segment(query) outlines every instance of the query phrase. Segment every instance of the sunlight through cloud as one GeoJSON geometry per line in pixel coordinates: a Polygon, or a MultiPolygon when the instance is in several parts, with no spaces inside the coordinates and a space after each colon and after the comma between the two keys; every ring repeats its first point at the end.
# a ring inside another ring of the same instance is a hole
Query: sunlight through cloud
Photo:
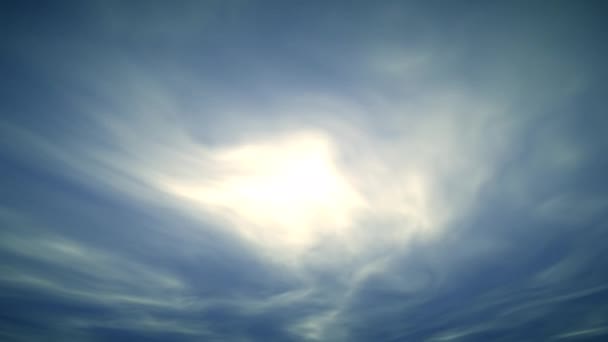
{"type": "Polygon", "coordinates": [[[321,237],[335,237],[343,234],[351,225],[356,210],[365,206],[363,199],[340,172],[333,161],[331,143],[323,134],[306,132],[290,134],[273,139],[220,150],[213,156],[214,164],[220,165],[221,174],[201,176],[201,179],[186,182],[175,180],[167,184],[168,190],[177,196],[199,204],[203,210],[210,210],[230,221],[243,231],[248,238],[265,245],[279,245],[290,248],[303,248],[309,246],[321,237]]]}

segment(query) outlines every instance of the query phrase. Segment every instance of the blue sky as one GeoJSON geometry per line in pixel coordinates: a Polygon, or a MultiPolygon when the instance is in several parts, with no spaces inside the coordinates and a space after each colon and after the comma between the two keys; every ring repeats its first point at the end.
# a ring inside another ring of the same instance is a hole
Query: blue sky
{"type": "Polygon", "coordinates": [[[603,340],[608,334],[608,213],[606,87],[606,5],[598,1],[376,1],[174,1],[65,1],[53,2],[7,1],[0,4],[0,240],[0,339],[4,341],[499,341],[603,340]]]}

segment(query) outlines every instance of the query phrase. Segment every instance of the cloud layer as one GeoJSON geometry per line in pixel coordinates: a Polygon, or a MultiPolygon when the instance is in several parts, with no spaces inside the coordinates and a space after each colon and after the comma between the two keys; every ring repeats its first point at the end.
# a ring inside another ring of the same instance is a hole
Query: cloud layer
{"type": "Polygon", "coordinates": [[[0,274],[0,338],[10,341],[65,340],[110,341],[500,341],[600,339],[608,333],[606,251],[608,196],[604,175],[607,122],[603,115],[604,77],[601,5],[592,3],[518,4],[417,4],[261,3],[237,2],[183,2],[171,6],[162,2],[106,2],[50,4],[43,8],[5,4],[0,67],[8,82],[1,87],[0,124],[0,253],[4,261],[0,274]]]}

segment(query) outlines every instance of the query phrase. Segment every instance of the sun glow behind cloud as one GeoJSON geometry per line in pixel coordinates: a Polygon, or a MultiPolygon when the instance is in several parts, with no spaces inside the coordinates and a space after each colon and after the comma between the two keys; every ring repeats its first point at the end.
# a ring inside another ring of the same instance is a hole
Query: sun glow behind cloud
{"type": "Polygon", "coordinates": [[[250,239],[272,249],[278,247],[296,250],[309,247],[320,238],[341,238],[352,225],[357,211],[365,207],[365,201],[340,171],[333,160],[331,144],[328,137],[320,133],[298,132],[240,146],[220,149],[211,158],[219,170],[218,174],[209,175],[202,170],[199,179],[182,180],[176,179],[166,181],[164,185],[169,193],[199,205],[201,210],[215,213],[239,228],[250,239]]]}
{"type": "MultiPolygon", "coordinates": [[[[157,189],[169,195],[176,208],[188,210],[203,219],[218,222],[219,226],[236,233],[271,258],[298,263],[321,259],[326,265],[340,265],[351,257],[367,259],[370,253],[389,253],[415,238],[427,239],[438,236],[445,224],[460,210],[469,204],[486,171],[478,160],[466,160],[457,156],[470,148],[465,141],[447,129],[440,138],[424,130],[424,123],[451,114],[427,107],[428,119],[412,124],[420,127],[416,134],[403,135],[386,144],[378,143],[360,127],[346,121],[327,129],[320,125],[314,129],[281,129],[266,131],[225,144],[210,146],[193,141],[183,146],[172,148],[183,152],[153,163],[154,173],[135,167],[128,168],[137,171],[135,177],[146,179],[157,189]],[[440,185],[450,183],[456,191],[449,193],[440,185]],[[355,159],[348,161],[347,154],[356,155],[355,159]]],[[[363,263],[375,262],[372,258],[363,263]]],[[[170,131],[180,131],[179,126],[170,131]]]]}

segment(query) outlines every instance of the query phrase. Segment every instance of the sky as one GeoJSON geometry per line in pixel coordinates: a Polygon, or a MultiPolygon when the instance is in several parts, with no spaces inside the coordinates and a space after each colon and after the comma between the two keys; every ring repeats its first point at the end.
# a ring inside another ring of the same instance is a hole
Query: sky
{"type": "Polygon", "coordinates": [[[554,341],[599,341],[608,339],[608,117],[605,109],[608,50],[607,4],[601,1],[110,1],[8,1],[0,2],[0,330],[1,341],[554,341]]]}

